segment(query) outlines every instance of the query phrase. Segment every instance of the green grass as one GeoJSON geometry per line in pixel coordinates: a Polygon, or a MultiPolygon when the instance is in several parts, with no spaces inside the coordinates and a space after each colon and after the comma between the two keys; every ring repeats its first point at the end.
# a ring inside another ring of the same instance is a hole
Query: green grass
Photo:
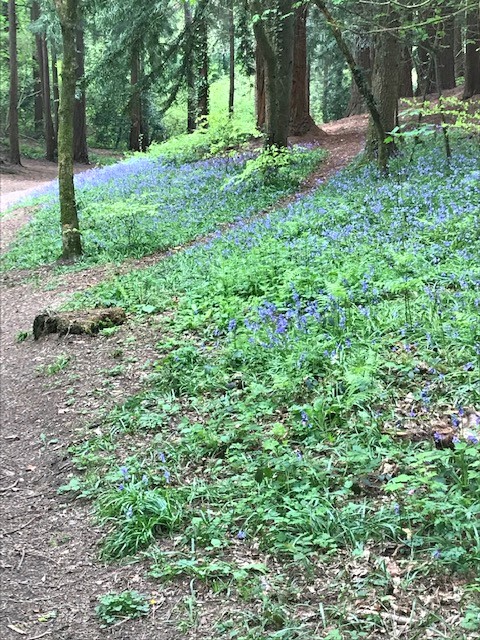
{"type": "MultiPolygon", "coordinates": [[[[244,223],[204,245],[190,248],[149,269],[115,278],[74,299],[72,306],[120,305],[133,313],[158,313],[162,322],[159,358],[147,389],[108,415],[102,433],[75,448],[75,459],[82,476],[73,488],[94,500],[97,517],[108,531],[100,553],[109,560],[146,552],[152,575],[163,581],[183,576],[204,582],[212,589],[234,595],[242,604],[216,624],[211,637],[253,638],[373,638],[389,632],[393,603],[411,604],[412,634],[442,633],[459,640],[479,629],[479,583],[475,573],[480,561],[478,486],[480,474],[478,407],[480,400],[480,266],[480,193],[474,187],[480,175],[480,161],[476,145],[460,142],[449,167],[436,148],[422,147],[410,165],[404,155],[392,161],[390,178],[383,178],[372,166],[349,169],[313,194],[257,221],[244,223]],[[445,605],[424,600],[426,586],[458,581],[459,602],[445,605]],[[175,537],[175,552],[166,552],[156,541],[175,537]],[[463,617],[452,629],[446,618],[460,607],[463,617]],[[416,616],[415,606],[428,610],[426,616],[416,616]]],[[[197,625],[191,600],[188,625],[197,625]]]]}

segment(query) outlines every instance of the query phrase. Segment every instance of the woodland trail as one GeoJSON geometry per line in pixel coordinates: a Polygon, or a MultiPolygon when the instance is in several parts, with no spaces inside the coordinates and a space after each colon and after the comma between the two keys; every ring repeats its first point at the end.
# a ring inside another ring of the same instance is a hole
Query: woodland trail
{"type": "MultiPolygon", "coordinates": [[[[176,583],[167,586],[146,582],[139,564],[103,566],[97,559],[97,543],[102,533],[94,527],[88,505],[58,495],[57,488],[66,483],[72,470],[67,447],[81,440],[84,429],[101,430],[101,415],[141,387],[152,363],[157,358],[154,346],[159,337],[155,315],[143,324],[126,323],[113,337],[68,336],[60,339],[51,336],[35,343],[30,337],[20,343],[16,338],[20,331],[29,331],[35,315],[47,307],[55,308],[71,293],[85,289],[120,269],[104,266],[63,275],[46,285],[47,271],[8,273],[1,284],[1,363],[2,425],[0,455],[0,562],[2,593],[0,612],[0,636],[6,640],[49,638],[63,640],[95,640],[100,638],[172,640],[210,638],[209,610],[222,608],[222,598],[197,587],[205,615],[195,632],[179,631],[176,626],[188,584],[176,583]],[[132,588],[151,595],[157,600],[154,616],[101,630],[95,615],[95,607],[99,594],[132,588]],[[121,373],[114,373],[120,364],[124,365],[121,373]]],[[[302,188],[304,192],[314,188],[352,160],[362,148],[366,125],[365,116],[355,116],[324,127],[328,135],[321,143],[329,152],[329,158],[302,188]]],[[[150,265],[166,256],[161,254],[125,264],[124,270],[150,265]]]]}

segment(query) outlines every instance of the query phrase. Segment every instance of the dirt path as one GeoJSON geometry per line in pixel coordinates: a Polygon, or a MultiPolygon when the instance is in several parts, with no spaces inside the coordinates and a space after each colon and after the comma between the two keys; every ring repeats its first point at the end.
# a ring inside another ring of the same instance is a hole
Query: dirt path
{"type": "MultiPolygon", "coordinates": [[[[91,519],[88,505],[59,496],[56,489],[67,481],[72,470],[67,448],[79,435],[79,430],[88,424],[94,429],[101,429],[101,416],[111,407],[140,388],[148,371],[148,363],[156,359],[154,346],[160,335],[155,316],[143,325],[128,324],[112,337],[87,338],[82,336],[52,337],[35,342],[30,338],[22,342],[16,340],[19,331],[29,330],[34,316],[43,308],[59,306],[65,296],[98,282],[110,272],[108,266],[67,275],[54,289],[46,291],[11,274],[1,285],[1,361],[2,425],[0,453],[0,563],[2,594],[0,609],[0,636],[6,640],[49,638],[53,640],[95,640],[103,637],[130,640],[177,640],[188,638],[210,638],[208,609],[222,607],[222,598],[209,593],[199,593],[205,619],[196,630],[179,631],[176,625],[182,614],[182,600],[189,592],[188,584],[161,585],[145,582],[144,571],[137,565],[103,566],[96,559],[97,543],[100,536],[91,519]],[[155,615],[106,630],[99,628],[94,611],[98,595],[130,588],[153,595],[157,601],[155,615]]],[[[349,162],[361,150],[366,118],[359,116],[324,127],[330,135],[323,144],[330,152],[329,159],[303,188],[309,189],[349,162]]],[[[163,257],[154,256],[128,266],[141,267],[163,257]]]]}

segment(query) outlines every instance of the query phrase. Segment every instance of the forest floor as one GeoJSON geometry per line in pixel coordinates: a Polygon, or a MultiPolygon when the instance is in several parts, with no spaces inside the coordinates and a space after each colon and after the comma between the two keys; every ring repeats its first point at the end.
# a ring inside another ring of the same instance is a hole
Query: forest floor
{"type": "MultiPolygon", "coordinates": [[[[88,423],[93,433],[108,410],[139,389],[157,356],[154,348],[159,330],[154,317],[141,323],[128,322],[114,336],[90,338],[83,336],[51,337],[35,342],[30,338],[20,342],[19,334],[30,330],[34,317],[45,308],[57,308],[70,293],[85,290],[119,268],[104,266],[56,277],[41,269],[4,274],[1,295],[1,361],[2,427],[0,453],[0,495],[1,499],[0,558],[2,602],[1,606],[0,635],[6,640],[17,639],[94,640],[98,638],[176,640],[182,638],[211,638],[211,612],[218,618],[224,608],[223,597],[199,586],[196,597],[202,613],[194,629],[179,630],[178,623],[185,615],[185,596],[189,591],[188,579],[162,587],[153,580],[149,582],[140,563],[102,565],[98,560],[98,544],[101,533],[92,523],[89,506],[59,494],[57,489],[67,482],[72,470],[68,449],[88,423]],[[101,630],[94,612],[100,595],[123,589],[135,589],[152,595],[152,616],[101,630]],[[124,365],[120,372],[115,369],[120,354],[124,365]]],[[[323,126],[322,146],[329,151],[328,158],[306,182],[302,190],[312,189],[351,161],[362,150],[367,121],[365,116],[357,116],[323,126]]],[[[25,168],[15,175],[2,175],[2,206],[8,206],[54,177],[55,167],[40,161],[25,161],[25,168]]],[[[33,210],[19,207],[0,220],[4,250],[19,228],[29,220],[33,210]]],[[[162,259],[164,254],[137,261],[127,268],[140,267],[162,259]]],[[[286,205],[288,197],[276,205],[286,205]]]]}

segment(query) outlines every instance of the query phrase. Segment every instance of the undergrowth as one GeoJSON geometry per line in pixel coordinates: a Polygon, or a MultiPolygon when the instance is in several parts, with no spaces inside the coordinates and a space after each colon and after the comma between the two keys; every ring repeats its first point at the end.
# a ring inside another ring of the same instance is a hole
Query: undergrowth
{"type": "Polygon", "coordinates": [[[479,507],[480,298],[479,149],[472,143],[459,143],[449,166],[434,147],[419,146],[409,164],[410,152],[393,160],[388,180],[370,166],[346,170],[316,192],[254,222],[242,222],[204,245],[192,247],[151,268],[115,278],[74,299],[72,306],[121,305],[132,313],[154,313],[162,327],[158,362],[147,389],[111,413],[98,433],[75,448],[75,460],[81,474],[70,487],[94,501],[96,514],[107,534],[100,553],[110,560],[141,553],[149,560],[151,576],[163,581],[187,577],[238,600],[237,613],[219,620],[210,637],[251,638],[374,638],[392,634],[392,615],[408,619],[413,638],[426,632],[460,640],[479,630],[479,583],[475,573],[480,561],[479,507]],[[426,601],[424,585],[442,585],[453,576],[464,584],[456,600],[426,601]],[[164,542],[175,540],[173,551],[164,542]]]}
{"type": "MultiPolygon", "coordinates": [[[[226,156],[178,166],[167,157],[154,155],[138,156],[114,165],[86,172],[76,177],[76,194],[84,254],[81,265],[120,261],[130,257],[137,258],[185,243],[214,230],[223,224],[250,217],[297,188],[302,179],[311,173],[325,156],[323,150],[312,148],[299,148],[288,151],[289,163],[277,166],[266,178],[259,169],[257,180],[239,180],[253,154],[226,156]]],[[[14,244],[2,258],[0,264],[3,269],[30,268],[57,260],[61,252],[60,220],[58,196],[51,185],[37,195],[40,207],[32,221],[20,231],[14,244]]]]}

